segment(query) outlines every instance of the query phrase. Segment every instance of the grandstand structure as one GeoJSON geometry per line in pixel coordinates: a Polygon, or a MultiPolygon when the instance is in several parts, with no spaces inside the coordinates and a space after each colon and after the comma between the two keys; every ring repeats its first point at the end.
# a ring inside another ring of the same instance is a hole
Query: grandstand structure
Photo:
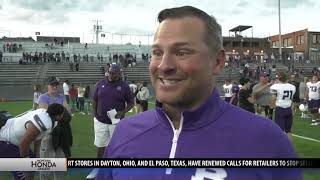
{"type": "MultiPolygon", "coordinates": [[[[90,85],[94,90],[94,84],[99,80],[104,78],[104,74],[99,69],[109,63],[120,62],[112,60],[113,55],[118,54],[124,54],[129,53],[136,56],[137,62],[135,67],[122,68],[128,82],[132,81],[139,82],[150,82],[148,67],[149,65],[148,60],[143,60],[143,55],[150,54],[152,48],[147,45],[138,45],[126,44],[122,45],[108,44],[84,44],[77,42],[66,41],[68,38],[64,39],[60,37],[57,41],[63,40],[63,44],[51,41],[56,37],[48,38],[44,38],[40,41],[36,41],[31,38],[20,38],[0,39],[0,51],[2,51],[2,62],[0,62],[0,100],[3,98],[10,100],[28,100],[32,99],[33,93],[33,85],[38,84],[42,85],[42,90],[46,91],[46,80],[48,76],[57,76],[62,82],[67,79],[72,83],[79,84],[83,86],[90,85]],[[32,53],[39,52],[55,53],[60,52],[69,53],[71,60],[74,54],[82,56],[88,54],[89,62],[80,62],[80,71],[70,71],[68,62],[57,63],[53,62],[24,64],[23,65],[18,63],[24,52],[32,53]],[[4,51],[1,49],[9,43],[18,46],[17,51],[13,52],[4,51]],[[96,58],[99,53],[103,58],[103,60],[96,58]],[[43,42],[47,39],[50,39],[50,42],[43,42]]],[[[246,38],[238,36],[236,37],[224,37],[224,44],[227,52],[231,51],[231,55],[236,55],[233,51],[235,42],[241,38],[249,41],[249,45],[252,49],[253,53],[255,48],[262,56],[260,46],[267,48],[264,39],[246,38]],[[258,48],[256,47],[258,41],[258,48]]],[[[217,87],[221,87],[225,80],[229,79],[236,80],[240,78],[240,67],[226,68],[220,76],[216,78],[217,83],[217,87]]],[[[240,46],[235,49],[241,51],[245,54],[248,47],[243,46],[245,41],[241,41],[240,46]]],[[[285,69],[288,67],[278,64],[277,69],[285,69]]],[[[312,69],[313,67],[303,66],[303,68],[308,68],[312,69]]],[[[149,85],[151,92],[153,92],[151,85],[149,85]]],[[[72,38],[77,41],[77,38],[69,37],[72,38]]],[[[306,72],[312,71],[307,69],[306,72]]],[[[264,52],[268,52],[266,49],[264,52]]]]}

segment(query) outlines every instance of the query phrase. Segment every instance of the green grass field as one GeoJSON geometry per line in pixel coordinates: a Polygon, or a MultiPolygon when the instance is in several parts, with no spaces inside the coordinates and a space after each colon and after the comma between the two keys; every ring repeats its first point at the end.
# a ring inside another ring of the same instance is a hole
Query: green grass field
{"type": "MultiPolygon", "coordinates": [[[[93,126],[93,117],[90,115],[84,115],[78,113],[77,112],[73,118],[72,125],[74,140],[74,144],[72,148],[72,157],[77,158],[96,158],[96,149],[93,144],[94,137],[93,126]]],[[[320,142],[312,141],[296,137],[293,137],[293,142],[299,157],[310,158],[315,157],[320,158],[320,142]]],[[[293,133],[302,136],[315,139],[320,140],[320,126],[310,126],[310,120],[301,120],[298,114],[296,114],[294,120],[293,133]]],[[[0,102],[0,110],[6,110],[10,112],[14,115],[17,115],[31,109],[32,105],[32,101],[19,101],[15,102],[0,102]]],[[[65,175],[64,179],[68,180],[72,179],[76,180],[85,179],[88,169],[83,169],[82,172],[77,171],[77,172],[72,171],[65,175]]],[[[320,169],[318,170],[306,170],[304,174],[305,180],[320,180],[320,169]]],[[[0,173],[0,180],[7,180],[11,179],[9,173],[0,173]]],[[[154,107],[150,102],[149,107],[154,107]]],[[[132,116],[132,113],[127,114],[132,116]]]]}

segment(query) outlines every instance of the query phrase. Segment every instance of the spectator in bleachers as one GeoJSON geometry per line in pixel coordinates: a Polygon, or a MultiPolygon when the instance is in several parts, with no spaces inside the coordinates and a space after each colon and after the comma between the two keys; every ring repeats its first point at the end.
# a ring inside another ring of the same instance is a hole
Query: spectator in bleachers
{"type": "Polygon", "coordinates": [[[6,43],[6,50],[9,51],[9,48],[10,44],[8,43],[6,43]]]}
{"type": "Polygon", "coordinates": [[[70,62],[70,53],[68,51],[66,54],[66,62],[70,62]]]}
{"type": "Polygon", "coordinates": [[[72,60],[69,62],[69,71],[73,71],[75,69],[73,68],[74,64],[72,60]]]}
{"type": "Polygon", "coordinates": [[[100,60],[100,53],[98,51],[97,58],[99,62],[100,60]]]}
{"type": "Polygon", "coordinates": [[[73,56],[73,61],[76,62],[77,62],[77,55],[75,53],[73,56]]]}
{"type": "Polygon", "coordinates": [[[43,62],[47,62],[47,55],[48,55],[45,51],[43,54],[43,62]]]}
{"type": "Polygon", "coordinates": [[[78,73],[79,69],[79,62],[76,62],[75,67],[75,68],[78,73]]]}
{"type": "Polygon", "coordinates": [[[62,62],[66,62],[65,59],[65,54],[63,50],[61,54],[62,60],[62,62]]]}
{"type": "MultiPolygon", "coordinates": [[[[79,52],[77,58],[80,63],[81,61],[81,56],[79,52]]],[[[83,62],[83,59],[82,60],[83,62]]]]}
{"type": "Polygon", "coordinates": [[[56,55],[56,62],[59,63],[61,62],[61,57],[59,52],[57,52],[56,55]]]}
{"type": "Polygon", "coordinates": [[[39,52],[38,60],[41,64],[43,61],[43,56],[42,52],[39,52]]]}
{"type": "Polygon", "coordinates": [[[89,61],[89,55],[87,54],[86,53],[85,57],[87,64],[89,61]]]}
{"type": "Polygon", "coordinates": [[[0,62],[2,62],[2,59],[3,55],[2,51],[0,51],[0,62]]]}
{"type": "Polygon", "coordinates": [[[99,67],[100,72],[104,75],[105,73],[105,68],[102,66],[99,67]]]}

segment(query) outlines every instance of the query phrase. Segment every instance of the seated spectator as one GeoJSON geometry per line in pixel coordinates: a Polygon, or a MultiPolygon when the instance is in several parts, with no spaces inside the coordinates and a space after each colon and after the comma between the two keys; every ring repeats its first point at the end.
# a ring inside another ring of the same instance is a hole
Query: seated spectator
{"type": "Polygon", "coordinates": [[[99,68],[103,75],[105,74],[105,68],[102,66],[99,67],[99,68]]]}

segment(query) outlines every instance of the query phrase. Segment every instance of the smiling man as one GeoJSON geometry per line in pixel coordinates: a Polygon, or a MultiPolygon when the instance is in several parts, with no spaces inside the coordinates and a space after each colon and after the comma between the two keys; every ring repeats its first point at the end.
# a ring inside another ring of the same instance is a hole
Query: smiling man
{"type": "MultiPolygon", "coordinates": [[[[154,37],[152,48],[152,57],[149,69],[152,84],[154,88],[157,102],[156,108],[122,120],[116,128],[104,156],[110,158],[281,158],[291,158],[296,157],[292,145],[284,133],[273,123],[230,104],[221,99],[215,85],[215,79],[222,71],[225,61],[225,52],[222,48],[222,41],[221,28],[214,18],[201,10],[190,6],[162,10],[158,16],[159,26],[154,37]]],[[[109,169],[100,169],[97,179],[111,179],[115,180],[130,179],[169,179],[182,180],[209,179],[213,180],[266,179],[301,179],[301,175],[295,171],[287,171],[277,174],[270,170],[249,170],[208,168],[210,169],[190,169],[186,170],[176,169],[139,170],[109,169]]]]}

